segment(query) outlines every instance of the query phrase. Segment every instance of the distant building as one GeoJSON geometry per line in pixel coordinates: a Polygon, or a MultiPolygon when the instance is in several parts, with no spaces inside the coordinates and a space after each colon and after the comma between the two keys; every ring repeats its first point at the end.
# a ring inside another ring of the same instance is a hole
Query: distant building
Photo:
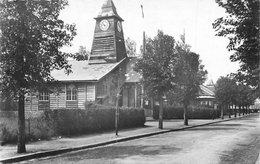
{"type": "Polygon", "coordinates": [[[196,105],[208,107],[214,108],[215,92],[215,86],[212,80],[210,80],[210,82],[206,85],[200,85],[201,92],[200,90],[199,94],[198,98],[197,96],[195,103],[196,101],[196,105]]]}

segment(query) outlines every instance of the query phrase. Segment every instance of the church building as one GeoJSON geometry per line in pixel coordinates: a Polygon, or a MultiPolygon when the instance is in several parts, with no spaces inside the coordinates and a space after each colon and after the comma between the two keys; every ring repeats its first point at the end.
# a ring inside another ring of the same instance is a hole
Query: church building
{"type": "Polygon", "coordinates": [[[140,107],[141,98],[140,94],[139,75],[133,71],[133,67],[136,60],[135,58],[128,58],[126,52],[124,36],[122,24],[124,20],[120,17],[112,0],[106,0],[101,9],[101,11],[95,19],[96,23],[91,51],[89,59],[85,61],[78,61],[72,60],[68,62],[71,66],[72,73],[66,75],[63,70],[56,70],[50,73],[59,83],[57,92],[41,91],[35,95],[31,95],[26,98],[25,107],[26,110],[43,110],[63,108],[73,109],[74,108],[79,108],[84,109],[86,103],[90,103],[94,102],[100,104],[115,105],[118,99],[119,106],[140,107]]]}

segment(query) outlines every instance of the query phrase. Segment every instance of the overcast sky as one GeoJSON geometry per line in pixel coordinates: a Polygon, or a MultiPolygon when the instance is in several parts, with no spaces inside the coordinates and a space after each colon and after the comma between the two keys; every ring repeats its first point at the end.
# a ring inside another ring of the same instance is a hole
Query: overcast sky
{"type": "MultiPolygon", "coordinates": [[[[219,37],[215,36],[215,32],[212,26],[214,20],[225,15],[224,9],[219,7],[215,2],[215,0],[113,0],[119,15],[125,20],[122,24],[125,38],[129,37],[137,42],[137,50],[139,50],[142,43],[142,33],[144,28],[148,37],[153,37],[157,34],[158,28],[166,34],[173,36],[177,40],[179,40],[179,36],[183,33],[185,28],[186,43],[191,45],[191,50],[199,54],[203,64],[209,73],[207,78],[211,78],[215,82],[219,77],[236,71],[239,67],[238,63],[234,63],[230,62],[229,57],[232,53],[226,49],[228,42],[228,38],[219,37]],[[142,18],[141,5],[143,5],[144,11],[145,19],[142,18]]],[[[93,18],[98,15],[105,0],[69,0],[69,5],[61,13],[61,18],[67,23],[75,23],[77,28],[77,35],[73,41],[73,46],[68,48],[64,48],[65,51],[72,52],[77,52],[80,46],[85,46],[87,50],[91,50],[95,24],[96,23],[93,18]]]]}

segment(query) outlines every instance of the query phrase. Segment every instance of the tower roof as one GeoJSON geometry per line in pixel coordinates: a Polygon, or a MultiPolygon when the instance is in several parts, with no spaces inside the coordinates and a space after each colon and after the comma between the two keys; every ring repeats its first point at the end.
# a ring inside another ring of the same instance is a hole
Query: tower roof
{"type": "Polygon", "coordinates": [[[110,17],[117,17],[120,21],[124,21],[123,20],[118,14],[115,6],[112,0],[105,0],[105,2],[102,7],[100,12],[96,18],[95,19],[99,18],[110,17]]]}

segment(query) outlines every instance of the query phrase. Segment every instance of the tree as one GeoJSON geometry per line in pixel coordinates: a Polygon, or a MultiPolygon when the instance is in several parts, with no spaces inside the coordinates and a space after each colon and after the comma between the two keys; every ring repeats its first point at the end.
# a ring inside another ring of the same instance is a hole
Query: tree
{"type": "Polygon", "coordinates": [[[146,93],[150,97],[156,97],[159,101],[160,106],[159,113],[159,128],[162,129],[163,127],[163,98],[169,90],[173,90],[177,81],[176,75],[179,70],[177,69],[179,65],[178,61],[178,57],[174,50],[175,45],[175,41],[173,37],[165,34],[164,35],[163,31],[158,30],[157,36],[153,38],[155,39],[148,38],[146,44],[146,52],[144,56],[136,63],[134,70],[141,74],[142,78],[141,82],[144,86],[146,93]]]}
{"type": "Polygon", "coordinates": [[[72,40],[76,34],[75,25],[66,24],[61,20],[59,18],[59,13],[69,3],[65,0],[58,0],[48,1],[44,0],[34,1],[14,1],[2,0],[0,3],[0,41],[1,45],[0,52],[0,58],[2,74],[1,88],[4,93],[11,95],[14,99],[18,99],[18,135],[17,152],[20,153],[26,152],[25,143],[25,121],[24,100],[25,94],[33,90],[35,91],[39,87],[46,82],[55,80],[51,76],[51,71],[55,69],[65,69],[67,74],[71,72],[67,59],[73,55],[66,53],[60,51],[61,47],[66,46],[70,46],[72,40]]]}
{"type": "Polygon", "coordinates": [[[175,49],[179,57],[179,71],[178,80],[176,85],[177,87],[173,90],[169,92],[167,96],[168,100],[173,100],[183,105],[184,109],[184,114],[183,112],[184,120],[184,125],[188,125],[188,107],[193,100],[197,97],[200,90],[200,87],[206,79],[207,72],[208,71],[204,70],[204,65],[201,64],[201,60],[199,60],[199,55],[195,53],[190,51],[190,46],[185,43],[185,36],[181,34],[181,41],[177,42],[175,49]]]}
{"type": "MultiPolygon", "coordinates": [[[[250,87],[245,85],[239,84],[237,88],[237,93],[238,91],[237,98],[237,104],[239,107],[239,116],[241,112],[241,108],[243,108],[243,116],[245,112],[245,108],[246,108],[251,105],[254,104],[254,100],[257,98],[253,91],[250,87]]],[[[247,111],[246,112],[247,114],[247,111]]]]}
{"type": "Polygon", "coordinates": [[[84,60],[88,60],[90,53],[90,52],[86,50],[86,47],[82,46],[81,47],[80,45],[79,50],[75,55],[74,58],[79,61],[84,60]]]}
{"type": "Polygon", "coordinates": [[[236,91],[237,87],[236,86],[236,81],[227,76],[225,77],[222,76],[217,80],[215,88],[216,89],[215,92],[216,101],[221,107],[222,111],[221,116],[223,120],[223,112],[224,108],[228,107],[234,103],[234,96],[235,98],[237,94],[236,91]]]}
{"type": "Polygon", "coordinates": [[[136,42],[130,38],[128,37],[125,42],[126,46],[126,52],[129,57],[134,56],[136,56],[136,42]]]}
{"type": "Polygon", "coordinates": [[[116,105],[115,122],[115,135],[118,136],[119,124],[119,120],[120,118],[119,113],[120,115],[119,108],[119,100],[121,99],[122,95],[121,96],[122,92],[126,79],[126,75],[125,77],[126,69],[121,66],[119,66],[119,70],[118,71],[115,75],[115,77],[113,77],[113,81],[115,88],[113,89],[115,93],[114,96],[116,99],[116,105]]]}
{"type": "Polygon", "coordinates": [[[213,24],[213,28],[217,31],[217,36],[228,37],[229,43],[227,46],[228,50],[234,51],[234,54],[230,56],[230,61],[239,61],[240,65],[240,69],[236,75],[240,81],[245,82],[249,85],[254,86],[259,95],[260,62],[260,45],[259,30],[260,32],[259,23],[259,0],[225,0],[227,1],[220,0],[216,0],[216,2],[219,6],[224,8],[226,10],[227,16],[216,19],[213,24]]]}
{"type": "Polygon", "coordinates": [[[204,70],[204,65],[202,65],[200,60],[199,59],[199,55],[193,52],[190,52],[189,47],[191,47],[186,44],[185,43],[185,39],[183,35],[182,40],[182,41],[177,44],[176,49],[179,56],[180,54],[181,70],[182,74],[181,72],[180,78],[178,81],[178,86],[181,88],[178,93],[179,98],[184,108],[184,125],[188,125],[188,113],[187,115],[188,109],[189,104],[190,106],[191,101],[195,99],[197,97],[200,90],[200,87],[206,79],[207,71],[204,70]]]}

